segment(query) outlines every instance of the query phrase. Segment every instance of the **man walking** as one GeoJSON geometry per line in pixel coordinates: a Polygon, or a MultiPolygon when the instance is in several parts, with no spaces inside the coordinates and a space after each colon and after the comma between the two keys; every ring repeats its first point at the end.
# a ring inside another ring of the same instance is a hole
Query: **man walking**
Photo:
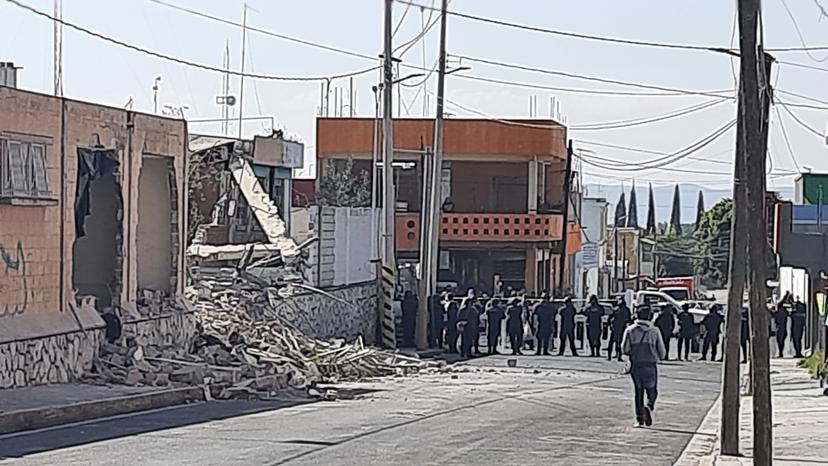
{"type": "Polygon", "coordinates": [[[792,308],[792,301],[788,299],[777,305],[777,309],[773,315],[776,326],[776,337],[778,349],[778,358],[784,358],[785,343],[788,335],[788,321],[790,313],[790,309],[792,308]]]}
{"type": "Polygon", "coordinates": [[[657,367],[658,361],[664,358],[666,351],[659,331],[651,322],[652,314],[648,306],[643,306],[636,311],[636,322],[625,330],[622,342],[622,351],[630,357],[630,374],[633,381],[635,403],[636,427],[651,426],[653,421],[652,414],[658,394],[657,386],[658,382],[657,367]],[[647,399],[646,405],[644,401],[645,392],[647,399]]]}

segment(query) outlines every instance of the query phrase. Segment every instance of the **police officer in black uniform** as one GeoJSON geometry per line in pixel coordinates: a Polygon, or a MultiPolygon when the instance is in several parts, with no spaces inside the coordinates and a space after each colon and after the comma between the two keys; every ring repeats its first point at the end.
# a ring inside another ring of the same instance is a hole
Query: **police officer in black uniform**
{"type": "Polygon", "coordinates": [[[573,356],[579,356],[575,347],[575,318],[577,311],[573,305],[571,297],[566,297],[563,308],[559,311],[560,319],[560,339],[559,356],[563,355],[566,342],[568,341],[571,352],[573,356]]]}
{"type": "Polygon", "coordinates": [[[556,310],[552,302],[550,297],[546,296],[536,307],[535,313],[538,343],[537,346],[536,355],[549,355],[549,348],[554,326],[556,310]]]}
{"type": "Polygon", "coordinates": [[[802,339],[803,339],[806,322],[807,311],[806,306],[799,296],[794,303],[791,315],[791,336],[796,358],[803,358],[802,349],[802,339]]]}

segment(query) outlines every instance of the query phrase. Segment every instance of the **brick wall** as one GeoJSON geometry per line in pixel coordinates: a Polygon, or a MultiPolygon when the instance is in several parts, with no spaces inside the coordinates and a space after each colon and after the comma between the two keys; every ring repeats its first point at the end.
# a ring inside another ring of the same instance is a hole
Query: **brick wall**
{"type": "Polygon", "coordinates": [[[137,240],[139,181],[143,153],[171,158],[173,171],[170,175],[172,204],[179,216],[171,222],[172,231],[170,236],[175,290],[181,293],[183,285],[184,235],[186,224],[186,210],[177,207],[186,205],[185,173],[186,165],[186,126],[184,122],[9,88],[0,87],[0,137],[23,139],[31,138],[46,145],[48,182],[54,202],[49,205],[18,205],[0,204],[0,341],[48,335],[59,330],[65,332],[68,304],[74,300],[72,285],[72,248],[75,237],[74,210],[77,170],[77,149],[99,143],[108,149],[115,149],[121,164],[116,177],[120,188],[122,208],[120,248],[117,280],[120,284],[118,301],[127,305],[137,299],[137,240]]]}

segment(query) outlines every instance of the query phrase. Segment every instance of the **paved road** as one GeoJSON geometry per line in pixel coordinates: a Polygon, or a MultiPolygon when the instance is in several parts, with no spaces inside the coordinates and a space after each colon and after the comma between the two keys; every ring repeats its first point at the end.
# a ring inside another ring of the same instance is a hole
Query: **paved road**
{"type": "Polygon", "coordinates": [[[201,404],[0,438],[0,457],[15,465],[82,464],[317,465],[455,465],[478,464],[519,465],[549,464],[584,465],[669,465],[676,460],[717,396],[720,365],[712,363],[668,363],[662,367],[661,396],[653,429],[632,429],[631,383],[619,363],[587,358],[555,358],[521,357],[515,370],[506,367],[506,356],[496,356],[453,367],[456,372],[387,379],[380,382],[348,386],[364,393],[354,399],[328,403],[267,403],[233,402],[201,404]]]}

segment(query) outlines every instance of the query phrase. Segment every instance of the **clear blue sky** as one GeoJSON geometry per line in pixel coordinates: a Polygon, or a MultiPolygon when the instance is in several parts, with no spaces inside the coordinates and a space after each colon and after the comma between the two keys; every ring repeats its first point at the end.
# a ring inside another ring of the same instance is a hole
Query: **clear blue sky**
{"type": "MultiPolygon", "coordinates": [[[[515,30],[449,17],[448,53],[615,79],[694,90],[733,89],[734,81],[728,57],[705,52],[656,49],[600,43],[515,30]]],[[[637,0],[519,0],[453,0],[451,10],[561,30],[643,40],[719,46],[729,46],[734,18],[734,0],[669,1],[637,0]]],[[[220,109],[213,101],[220,90],[221,75],[164,61],[121,48],[66,28],[64,40],[64,87],[66,96],[120,106],[133,96],[136,109],[151,111],[153,77],[162,75],[160,103],[189,106],[188,117],[218,117],[220,109]]],[[[142,0],[64,0],[64,19],[119,39],[192,61],[220,66],[226,39],[230,41],[234,68],[239,68],[240,30],[142,0]]],[[[249,25],[373,56],[382,51],[382,0],[250,0],[249,25]]],[[[558,93],[481,83],[450,76],[447,82],[447,98],[490,115],[527,118],[529,95],[539,96],[539,116],[548,116],[549,97],[559,98],[568,122],[573,125],[654,116],[705,101],[705,97],[613,97],[558,93]]],[[[0,60],[12,60],[21,66],[20,86],[51,93],[51,23],[0,0],[0,16],[3,20],[0,60]]],[[[657,124],[611,131],[571,132],[575,138],[669,152],[685,147],[735,117],[734,105],[727,103],[701,112],[657,124]]],[[[245,114],[275,115],[278,123],[307,142],[309,159],[313,158],[314,119],[320,96],[319,83],[293,83],[246,80],[245,114]]],[[[265,74],[294,75],[329,75],[369,67],[371,63],[250,32],[247,70],[265,74]]],[[[692,182],[718,188],[728,187],[727,176],[683,173],[668,169],[629,173],[610,172],[586,166],[586,181],[614,184],[634,178],[640,183],[692,182]]],[[[799,164],[828,172],[826,142],[802,129],[786,115],[783,120],[799,164]]],[[[828,101],[828,73],[778,65],[777,87],[828,101]]],[[[554,86],[624,90],[629,89],[474,64],[470,74],[554,86]]],[[[815,0],[787,0],[809,46],[828,45],[828,18],[821,18],[815,0]]],[[[767,47],[802,45],[780,0],[764,0],[767,47]]],[[[167,0],[172,3],[241,22],[242,2],[234,0],[167,0]]],[[[770,146],[775,170],[794,170],[774,112],[770,146]]],[[[358,116],[373,115],[371,87],[378,77],[373,73],[356,79],[358,116]]],[[[723,161],[732,159],[732,132],[695,156],[723,161]]],[[[422,19],[419,8],[411,8],[395,39],[396,45],[419,33],[422,19]]],[[[670,167],[715,172],[729,172],[728,164],[685,159],[670,167]]],[[[803,120],[823,132],[828,121],[827,111],[796,109],[803,120]]],[[[654,156],[593,147],[599,156],[640,161],[654,156]]],[[[820,63],[801,53],[779,53],[779,59],[828,69],[828,62],[820,63]]],[[[438,26],[426,38],[426,66],[431,67],[437,55],[438,26]]],[[[404,57],[407,62],[422,65],[422,50],[418,44],[404,57]]],[[[51,13],[51,0],[22,0],[29,5],[51,13]]],[[[259,121],[244,124],[245,135],[263,130],[259,121]]],[[[218,132],[218,125],[192,125],[192,131],[218,132]]],[[[790,186],[792,176],[771,179],[777,186],[790,186]]],[[[421,98],[412,106],[411,115],[422,115],[421,98]]],[[[410,102],[418,89],[404,89],[403,99],[410,102]]],[[[457,115],[474,115],[449,105],[448,110],[457,115]]],[[[395,18],[400,18],[406,6],[395,4],[395,18]]],[[[826,60],[828,52],[815,52],[815,59],[826,60]]],[[[347,89],[347,79],[334,84],[347,89]]],[[[233,77],[233,90],[237,94],[238,80],[233,77]]]]}

